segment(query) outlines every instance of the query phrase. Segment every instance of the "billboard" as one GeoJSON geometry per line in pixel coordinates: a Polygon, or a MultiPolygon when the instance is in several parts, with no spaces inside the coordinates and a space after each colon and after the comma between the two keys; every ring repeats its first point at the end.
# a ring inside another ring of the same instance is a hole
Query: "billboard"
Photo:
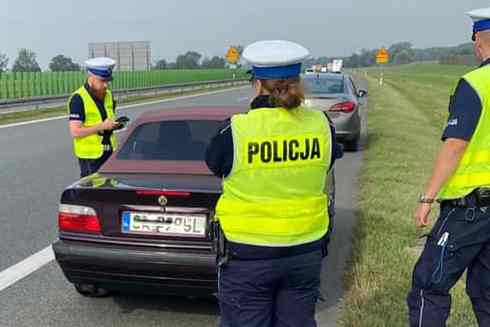
{"type": "Polygon", "coordinates": [[[117,64],[115,68],[116,71],[147,71],[151,69],[151,49],[149,41],[138,41],[134,42],[113,42],[93,43],[89,43],[88,48],[89,53],[88,58],[100,57],[110,57],[117,61],[117,64]]]}

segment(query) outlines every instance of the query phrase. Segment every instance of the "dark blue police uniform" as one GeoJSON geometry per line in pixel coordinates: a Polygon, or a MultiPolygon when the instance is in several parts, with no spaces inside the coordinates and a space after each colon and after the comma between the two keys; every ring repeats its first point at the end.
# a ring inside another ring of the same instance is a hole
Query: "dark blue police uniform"
{"type": "MultiPolygon", "coordinates": [[[[81,172],[81,176],[82,178],[98,171],[102,164],[106,162],[111,155],[113,151],[110,139],[113,131],[104,131],[102,144],[104,145],[104,151],[102,156],[97,159],[84,159],[78,158],[81,172]]],[[[80,95],[74,94],[71,99],[69,105],[70,112],[69,117],[69,121],[78,121],[85,122],[85,110],[83,101],[80,95]]],[[[103,122],[108,117],[103,100],[99,100],[91,89],[87,82],[83,85],[96,104],[103,122]]],[[[114,107],[114,112],[116,109],[116,103],[113,99],[114,107]]]]}
{"type": "MultiPolygon", "coordinates": [[[[480,207],[475,196],[471,194],[466,198],[466,203],[459,203],[448,201],[442,201],[440,215],[429,235],[422,255],[416,265],[413,274],[412,288],[407,300],[409,308],[410,327],[428,326],[433,327],[444,326],[449,315],[451,302],[449,292],[467,268],[467,292],[472,302],[475,313],[480,326],[490,326],[490,207],[480,207]],[[445,234],[451,235],[451,239],[444,245],[445,234]]],[[[448,122],[441,139],[454,138],[470,141],[480,119],[482,104],[477,93],[466,81],[461,79],[450,102],[448,122]]],[[[486,60],[481,66],[490,65],[490,60],[486,60]]]]}
{"type": "MultiPolygon", "coordinates": [[[[320,283],[320,274],[322,257],[326,253],[322,250],[325,240],[320,240],[308,244],[290,247],[273,247],[257,246],[228,242],[229,261],[220,267],[219,288],[219,295],[222,314],[221,327],[246,326],[256,327],[265,326],[316,326],[312,319],[316,301],[319,297],[318,290],[320,283]],[[274,308],[288,308],[281,312],[274,308]],[[270,317],[274,310],[277,315],[270,317]],[[275,303],[270,300],[275,299],[275,303]]],[[[223,129],[213,138],[207,151],[206,163],[217,177],[226,177],[231,171],[233,160],[233,139],[229,120],[223,129]]],[[[251,103],[251,109],[262,108],[273,108],[269,96],[259,96],[251,103]]],[[[332,133],[332,165],[336,158],[342,157],[342,148],[335,142],[335,128],[329,119],[332,133]]]]}

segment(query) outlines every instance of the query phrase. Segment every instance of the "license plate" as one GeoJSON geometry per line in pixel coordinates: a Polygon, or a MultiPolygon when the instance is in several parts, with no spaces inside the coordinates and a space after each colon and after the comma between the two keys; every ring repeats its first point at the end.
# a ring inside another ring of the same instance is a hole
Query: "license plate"
{"type": "Polygon", "coordinates": [[[205,235],[206,225],[206,216],[204,215],[181,214],[165,213],[157,213],[131,212],[127,211],[122,213],[122,232],[125,233],[146,234],[151,235],[174,236],[202,237],[205,235]]]}

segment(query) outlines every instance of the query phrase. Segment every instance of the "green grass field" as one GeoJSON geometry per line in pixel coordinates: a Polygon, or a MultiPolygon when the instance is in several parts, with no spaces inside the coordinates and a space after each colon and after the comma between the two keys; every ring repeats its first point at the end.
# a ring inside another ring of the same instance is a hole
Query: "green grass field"
{"type": "MultiPolygon", "coordinates": [[[[86,78],[86,74],[82,72],[44,72],[40,73],[0,73],[0,99],[7,99],[24,98],[38,96],[49,96],[69,94],[81,85],[86,78]]],[[[217,80],[232,79],[234,74],[237,79],[246,77],[245,70],[217,69],[203,69],[201,70],[157,70],[145,72],[115,72],[112,86],[113,90],[139,88],[171,84],[217,80]]]]}
{"type": "MultiPolygon", "coordinates": [[[[412,213],[419,195],[424,189],[440,144],[440,135],[446,122],[449,96],[453,91],[459,78],[469,67],[432,64],[415,64],[385,69],[385,85],[380,88],[378,81],[379,71],[370,69],[367,76],[369,83],[368,147],[365,154],[365,162],[361,173],[360,210],[360,221],[354,232],[354,247],[350,268],[345,281],[348,291],[339,324],[346,327],[408,326],[406,296],[411,284],[411,273],[424,241],[418,238],[422,233],[415,228],[412,221],[412,213]]],[[[448,326],[457,327],[476,326],[470,303],[465,294],[463,279],[453,291],[453,303],[452,312],[448,326]]],[[[434,220],[438,210],[434,212],[434,220]]]]}

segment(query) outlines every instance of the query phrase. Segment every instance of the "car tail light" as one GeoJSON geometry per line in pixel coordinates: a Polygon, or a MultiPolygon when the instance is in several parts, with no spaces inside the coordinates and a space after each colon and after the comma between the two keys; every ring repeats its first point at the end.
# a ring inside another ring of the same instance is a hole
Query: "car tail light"
{"type": "Polygon", "coordinates": [[[89,207],[73,205],[69,205],[61,204],[59,207],[58,223],[60,231],[70,232],[85,233],[101,233],[101,227],[98,218],[94,209],[89,207]]]}
{"type": "Polygon", "coordinates": [[[329,110],[329,111],[334,112],[343,112],[347,113],[351,112],[355,109],[356,105],[356,103],[352,101],[346,101],[348,102],[344,102],[333,105],[329,110]]]}
{"type": "Polygon", "coordinates": [[[136,194],[138,195],[155,196],[164,196],[183,197],[188,197],[192,194],[188,192],[173,191],[159,190],[154,190],[148,189],[146,190],[136,190],[136,194]]]}

